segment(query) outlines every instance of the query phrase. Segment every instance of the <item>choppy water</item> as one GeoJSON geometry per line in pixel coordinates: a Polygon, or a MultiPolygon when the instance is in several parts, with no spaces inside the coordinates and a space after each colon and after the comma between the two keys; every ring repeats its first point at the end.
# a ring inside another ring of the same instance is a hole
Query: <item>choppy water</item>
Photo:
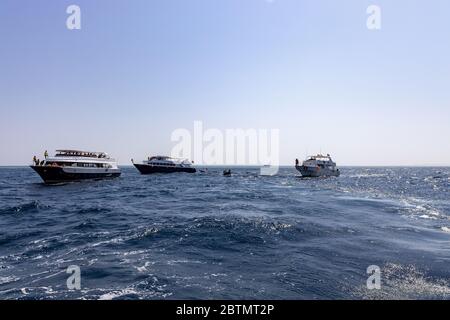
{"type": "Polygon", "coordinates": [[[123,168],[123,177],[113,180],[74,183],[58,186],[45,186],[30,168],[0,168],[0,299],[112,299],[212,299],[292,299],[341,298],[345,299],[422,298],[450,299],[450,168],[342,168],[342,177],[323,179],[299,179],[294,168],[283,168],[276,177],[259,176],[257,169],[235,169],[232,177],[221,177],[221,169],[210,169],[207,173],[140,176],[133,168],[123,168]],[[71,291],[66,287],[67,269],[71,264],[81,267],[81,291],[71,291]],[[366,286],[368,265],[378,265],[381,269],[381,290],[368,290],[366,286]]]}

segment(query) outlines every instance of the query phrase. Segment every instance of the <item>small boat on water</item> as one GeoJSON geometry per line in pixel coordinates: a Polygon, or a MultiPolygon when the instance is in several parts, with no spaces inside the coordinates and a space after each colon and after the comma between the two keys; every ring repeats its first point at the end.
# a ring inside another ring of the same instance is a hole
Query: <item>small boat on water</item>
{"type": "Polygon", "coordinates": [[[97,179],[112,178],[120,176],[121,172],[116,161],[103,152],[93,152],[74,150],[56,150],[56,154],[52,157],[48,157],[45,151],[46,156],[44,160],[40,161],[33,157],[34,164],[30,167],[38,173],[45,183],[52,184],[64,182],[76,181],[92,179],[97,179]]]}
{"type": "Polygon", "coordinates": [[[141,174],[166,173],[182,172],[191,173],[195,173],[196,169],[192,165],[190,161],[186,159],[181,159],[173,158],[166,156],[153,156],[144,161],[140,164],[134,163],[133,158],[132,161],[133,165],[138,169],[141,174]]]}
{"type": "Polygon", "coordinates": [[[225,169],[223,172],[223,176],[231,176],[231,169],[225,169]]]}
{"type": "Polygon", "coordinates": [[[308,157],[300,166],[297,158],[295,168],[301,173],[303,177],[319,177],[334,176],[338,177],[340,174],[340,170],[336,167],[336,163],[332,161],[332,160],[329,154],[325,156],[320,154],[308,157]]]}

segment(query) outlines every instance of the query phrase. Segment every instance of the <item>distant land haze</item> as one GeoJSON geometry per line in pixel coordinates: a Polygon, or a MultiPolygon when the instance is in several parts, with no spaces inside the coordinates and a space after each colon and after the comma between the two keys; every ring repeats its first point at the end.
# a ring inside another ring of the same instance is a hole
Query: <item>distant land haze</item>
{"type": "Polygon", "coordinates": [[[450,166],[450,89],[450,45],[448,41],[450,1],[377,1],[382,17],[381,29],[372,30],[367,27],[367,7],[374,3],[355,0],[342,2],[327,0],[313,1],[205,0],[137,1],[129,2],[114,0],[106,2],[76,0],[81,12],[81,29],[68,30],[66,8],[73,2],[4,0],[0,4],[0,140],[0,165],[28,165],[34,155],[42,158],[45,149],[51,154],[58,148],[72,148],[107,152],[118,160],[120,165],[129,165],[131,157],[139,162],[150,155],[169,154],[175,143],[171,139],[172,132],[180,128],[193,130],[194,121],[202,121],[205,127],[223,132],[227,129],[279,129],[279,159],[281,165],[293,165],[296,158],[303,160],[308,154],[329,153],[339,166],[450,166]]]}

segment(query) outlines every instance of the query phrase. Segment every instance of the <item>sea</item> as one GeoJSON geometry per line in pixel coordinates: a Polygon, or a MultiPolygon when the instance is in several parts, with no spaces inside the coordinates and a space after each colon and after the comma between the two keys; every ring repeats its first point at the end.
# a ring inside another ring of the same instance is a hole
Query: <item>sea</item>
{"type": "Polygon", "coordinates": [[[196,173],[141,175],[132,167],[123,167],[121,177],[112,180],[90,181],[48,186],[29,167],[1,167],[0,172],[0,299],[334,299],[450,299],[450,167],[342,167],[340,177],[302,179],[294,167],[284,167],[274,176],[261,176],[258,168],[232,168],[232,176],[222,176],[222,168],[209,168],[196,173]]]}

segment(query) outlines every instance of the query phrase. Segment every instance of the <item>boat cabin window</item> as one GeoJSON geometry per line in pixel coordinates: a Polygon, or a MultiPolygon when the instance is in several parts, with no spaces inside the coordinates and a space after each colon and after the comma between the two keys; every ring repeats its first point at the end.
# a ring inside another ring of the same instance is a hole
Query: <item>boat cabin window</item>
{"type": "Polygon", "coordinates": [[[95,152],[73,151],[69,150],[60,150],[58,151],[57,152],[56,157],[79,157],[98,158],[107,158],[107,156],[105,153],[99,152],[101,153],[95,152]]]}
{"type": "Polygon", "coordinates": [[[109,164],[105,163],[92,163],[72,162],[62,162],[48,161],[44,164],[47,166],[58,166],[62,167],[67,166],[77,167],[92,168],[109,168],[113,167],[109,164]]]}
{"type": "Polygon", "coordinates": [[[96,163],[77,163],[75,164],[77,167],[92,168],[107,168],[108,166],[108,164],[96,163]]]}

